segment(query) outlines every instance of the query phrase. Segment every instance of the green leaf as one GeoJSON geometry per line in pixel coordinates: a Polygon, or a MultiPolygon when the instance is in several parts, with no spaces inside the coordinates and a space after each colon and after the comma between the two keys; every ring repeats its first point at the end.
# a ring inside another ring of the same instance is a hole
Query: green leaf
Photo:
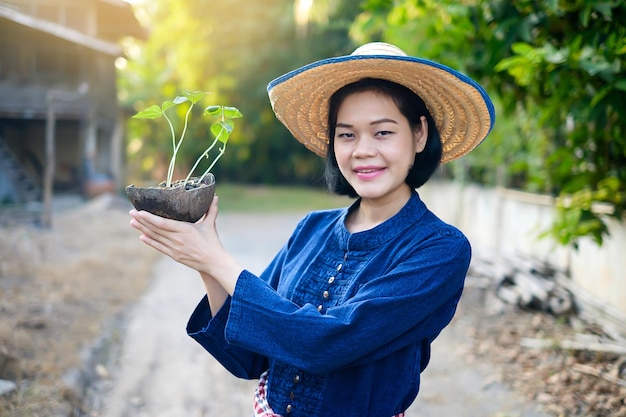
{"type": "Polygon", "coordinates": [[[212,116],[217,117],[221,116],[222,112],[222,106],[217,105],[207,106],[204,112],[209,114],[212,116]]]}
{"type": "Polygon", "coordinates": [[[239,118],[243,117],[242,113],[237,109],[238,108],[225,106],[223,108],[223,112],[225,117],[231,119],[239,118]]]}
{"type": "Polygon", "coordinates": [[[173,101],[174,104],[176,105],[181,104],[185,102],[190,101],[190,99],[184,96],[177,96],[173,101]]]}
{"type": "Polygon", "coordinates": [[[556,0],[547,0],[546,3],[546,5],[551,12],[556,13],[559,11],[558,5],[558,1],[556,0]]]}
{"type": "Polygon", "coordinates": [[[621,79],[617,81],[616,81],[614,85],[616,89],[623,91],[626,91],[626,79],[621,79]]]}
{"type": "Polygon", "coordinates": [[[196,103],[205,96],[211,93],[207,92],[201,91],[195,91],[183,90],[183,95],[186,97],[194,104],[196,103]]]}
{"type": "Polygon", "coordinates": [[[212,133],[215,137],[219,139],[222,134],[224,133],[224,128],[218,123],[214,123],[216,124],[211,125],[210,129],[212,133]]]}
{"type": "Polygon", "coordinates": [[[612,86],[609,85],[600,90],[599,92],[594,95],[590,103],[590,107],[592,108],[594,107],[602,100],[613,90],[612,86]]]}
{"type": "Polygon", "coordinates": [[[534,52],[536,50],[532,46],[526,43],[520,42],[516,42],[511,45],[511,48],[514,53],[518,55],[527,56],[534,52]]]}
{"type": "Polygon", "coordinates": [[[225,121],[221,121],[214,123],[211,127],[211,131],[216,138],[221,142],[225,144],[227,142],[231,132],[232,132],[234,125],[233,121],[227,120],[225,121]]]}
{"type": "Polygon", "coordinates": [[[594,2],[592,7],[603,15],[606,20],[611,19],[612,15],[612,7],[614,7],[614,5],[610,2],[594,2]]]}
{"type": "Polygon", "coordinates": [[[132,115],[133,118],[142,119],[155,119],[162,116],[163,115],[163,111],[160,106],[156,105],[153,105],[137,113],[133,116],[132,115]]]}
{"type": "Polygon", "coordinates": [[[528,62],[525,58],[517,56],[512,57],[503,59],[495,66],[495,70],[499,72],[500,71],[505,71],[517,67],[522,67],[527,66],[528,62]]]}
{"type": "Polygon", "coordinates": [[[543,48],[545,52],[545,58],[547,62],[554,64],[560,64],[566,62],[569,56],[569,50],[567,47],[560,49],[558,49],[553,46],[547,43],[543,48]]]}
{"type": "Polygon", "coordinates": [[[175,103],[169,100],[167,101],[165,101],[162,105],[162,111],[164,112],[168,109],[180,103],[175,103]]]}
{"type": "Polygon", "coordinates": [[[513,56],[513,57],[501,60],[495,67],[496,72],[505,70],[514,77],[517,83],[522,86],[527,86],[531,84],[537,71],[534,64],[525,57],[517,56],[513,56]]]}
{"type": "Polygon", "coordinates": [[[579,17],[581,24],[585,27],[587,27],[589,23],[590,17],[592,12],[591,8],[587,6],[585,9],[579,12],[579,17]]]}

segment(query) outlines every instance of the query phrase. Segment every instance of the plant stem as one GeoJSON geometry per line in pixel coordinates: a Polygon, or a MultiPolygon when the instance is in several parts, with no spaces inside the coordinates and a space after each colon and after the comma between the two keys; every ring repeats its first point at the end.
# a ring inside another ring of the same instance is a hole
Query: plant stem
{"type": "MultiPolygon", "coordinates": [[[[200,156],[196,161],[187,176],[184,182],[183,187],[185,187],[189,179],[202,159],[206,156],[207,158],[209,153],[220,140],[223,144],[223,147],[219,149],[219,154],[216,156],[211,164],[199,178],[198,182],[202,182],[203,178],[209,173],[212,168],[225,152],[226,145],[230,132],[223,128],[222,127],[219,134],[207,149],[200,156]],[[223,139],[224,135],[226,137],[223,139]]],[[[226,118],[225,118],[223,110],[223,106],[221,106],[222,110],[221,121],[224,122],[226,118]]]]}
{"type": "MultiPolygon", "coordinates": [[[[217,137],[212,143],[200,156],[195,162],[193,166],[189,172],[184,182],[183,187],[184,187],[194,171],[199,164],[203,157],[208,156],[208,154],[213,148],[218,141],[217,137]]],[[[200,182],[206,174],[205,172],[200,179],[200,182]]],[[[211,168],[214,164],[214,161],[211,166],[211,168]]]]}
{"type": "Polygon", "coordinates": [[[166,181],[166,186],[169,187],[171,186],[172,179],[175,162],[177,152],[176,139],[173,125],[171,121],[163,111],[163,115],[169,125],[171,131],[173,151],[173,154],[168,167],[168,171],[166,181]]]}
{"type": "Polygon", "coordinates": [[[200,178],[200,182],[201,182],[203,178],[207,175],[215,164],[221,157],[224,154],[226,145],[225,147],[225,144],[221,149],[220,147],[220,152],[215,158],[212,163],[202,175],[200,178]]]}
{"type": "MultiPolygon", "coordinates": [[[[172,123],[165,113],[162,113],[170,125],[172,133],[173,143],[174,147],[173,154],[168,171],[166,183],[167,188],[171,186],[175,163],[176,157],[184,138],[188,125],[189,116],[194,105],[193,101],[192,101],[186,113],[184,125],[180,138],[176,144],[175,136],[172,123]]],[[[186,179],[185,182],[186,185],[186,179]]]]}
{"type": "MultiPolygon", "coordinates": [[[[207,173],[209,173],[212,168],[225,152],[226,144],[228,138],[230,134],[228,133],[223,133],[226,131],[222,130],[221,130],[219,135],[211,146],[211,148],[215,145],[215,141],[216,142],[225,134],[226,136],[226,140],[222,141],[223,142],[223,146],[219,149],[220,152],[215,158],[211,164],[207,169],[202,175],[200,178],[200,182],[202,180],[207,173]]],[[[225,120],[224,112],[222,111],[221,119],[223,123],[225,120]]],[[[222,108],[223,110],[223,105],[222,108]]]]}

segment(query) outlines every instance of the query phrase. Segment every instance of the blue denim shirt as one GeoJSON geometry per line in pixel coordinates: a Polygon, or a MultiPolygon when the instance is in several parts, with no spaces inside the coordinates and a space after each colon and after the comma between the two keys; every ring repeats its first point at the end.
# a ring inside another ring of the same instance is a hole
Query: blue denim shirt
{"type": "Polygon", "coordinates": [[[234,293],[213,318],[206,297],[199,303],[188,324],[187,332],[233,374],[241,378],[256,379],[268,368],[267,398],[274,411],[284,416],[306,417],[352,416],[389,417],[406,410],[418,394],[421,373],[430,360],[430,344],[452,318],[461,294],[471,255],[469,242],[459,230],[443,222],[428,210],[415,191],[399,213],[373,229],[351,234],[344,225],[346,216],[352,208],[314,212],[306,216],[298,225],[292,236],[259,278],[246,270],[240,274],[234,293]]]}

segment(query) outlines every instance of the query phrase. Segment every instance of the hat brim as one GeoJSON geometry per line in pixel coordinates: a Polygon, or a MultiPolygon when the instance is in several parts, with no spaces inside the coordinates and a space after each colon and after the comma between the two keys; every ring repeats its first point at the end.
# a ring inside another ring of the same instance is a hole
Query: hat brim
{"type": "Polygon", "coordinates": [[[285,125],[295,138],[316,154],[322,157],[326,155],[328,143],[328,110],[330,97],[341,87],[364,78],[376,78],[388,80],[407,87],[421,97],[434,119],[441,137],[443,150],[441,162],[445,163],[460,158],[478,146],[491,130],[495,120],[495,112],[492,102],[482,87],[470,78],[448,67],[428,60],[405,56],[379,55],[350,55],[318,61],[290,72],[270,82],[267,88],[272,107],[279,121],[285,125]]]}

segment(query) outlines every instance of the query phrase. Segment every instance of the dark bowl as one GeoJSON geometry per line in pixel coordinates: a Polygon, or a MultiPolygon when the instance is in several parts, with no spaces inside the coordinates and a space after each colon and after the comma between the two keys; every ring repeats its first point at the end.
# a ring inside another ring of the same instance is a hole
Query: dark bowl
{"type": "MultiPolygon", "coordinates": [[[[125,188],[126,194],[132,205],[138,210],[144,210],[159,216],[171,219],[195,223],[206,213],[213,199],[215,190],[215,177],[210,173],[206,175],[201,183],[194,187],[190,188],[189,181],[186,187],[182,186],[182,181],[177,181],[170,187],[165,187],[163,184],[155,187],[136,187],[131,184],[125,188]]],[[[190,182],[197,181],[197,178],[191,178],[190,182]]]]}

